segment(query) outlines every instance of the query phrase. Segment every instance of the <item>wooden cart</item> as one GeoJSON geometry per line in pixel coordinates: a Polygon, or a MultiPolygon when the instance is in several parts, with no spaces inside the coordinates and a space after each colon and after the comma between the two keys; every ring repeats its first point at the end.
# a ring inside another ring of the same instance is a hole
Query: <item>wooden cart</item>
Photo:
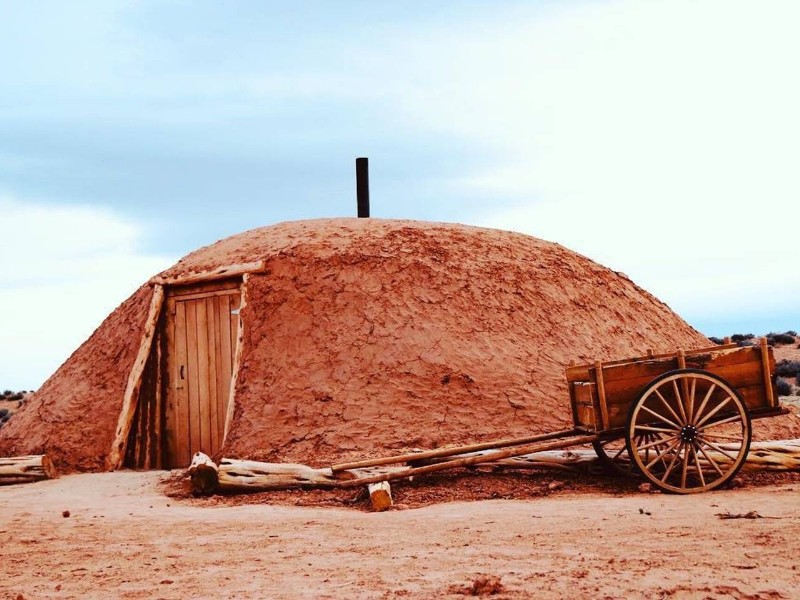
{"type": "Polygon", "coordinates": [[[598,456],[608,465],[621,473],[638,473],[663,490],[678,493],[704,492],[724,485],[734,477],[746,459],[751,441],[751,419],[783,414],[773,387],[774,356],[763,338],[758,346],[742,347],[732,344],[684,352],[647,356],[618,361],[571,367],[566,370],[575,429],[598,434],[593,444],[598,456]]]}
{"type": "Polygon", "coordinates": [[[775,394],[773,384],[775,361],[767,341],[763,338],[759,346],[741,347],[734,344],[656,355],[651,352],[641,357],[569,367],[566,373],[574,425],[572,429],[528,437],[502,440],[335,465],[331,467],[334,475],[343,471],[403,463],[410,467],[357,480],[361,484],[405,478],[451,468],[475,465],[514,456],[590,443],[603,461],[619,473],[646,477],[651,483],[667,492],[692,493],[708,491],[724,485],[734,477],[746,460],[751,440],[751,420],[784,413],[775,394]]]}

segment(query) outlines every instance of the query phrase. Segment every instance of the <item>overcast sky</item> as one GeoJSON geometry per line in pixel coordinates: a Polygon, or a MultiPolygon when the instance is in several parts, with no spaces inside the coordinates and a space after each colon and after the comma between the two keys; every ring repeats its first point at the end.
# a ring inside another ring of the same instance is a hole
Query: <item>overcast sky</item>
{"type": "Polygon", "coordinates": [[[115,1],[25,2],[0,0],[0,388],[34,389],[143,281],[193,249],[240,231],[285,220],[355,215],[353,158],[369,156],[373,216],[455,222],[515,230],[560,243],[631,277],[707,335],[800,329],[800,263],[797,252],[800,221],[800,2],[675,1],[657,2],[348,1],[292,2],[115,1]]]}

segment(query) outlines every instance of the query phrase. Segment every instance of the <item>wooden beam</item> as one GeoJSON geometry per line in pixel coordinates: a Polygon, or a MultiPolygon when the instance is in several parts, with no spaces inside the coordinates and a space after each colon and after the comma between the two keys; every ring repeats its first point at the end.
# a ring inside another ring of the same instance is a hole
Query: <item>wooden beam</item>
{"type": "Polygon", "coordinates": [[[255,272],[263,272],[265,269],[265,260],[246,263],[222,266],[210,270],[183,274],[171,277],[167,277],[155,276],[148,281],[152,285],[184,285],[200,283],[242,275],[255,272]]]}
{"type": "Polygon", "coordinates": [[[9,485],[19,483],[25,483],[48,479],[57,478],[57,472],[51,460],[45,455],[29,455],[14,457],[0,458],[0,485],[9,485]]]}
{"type": "Polygon", "coordinates": [[[546,434],[517,438],[504,439],[449,448],[444,448],[426,451],[397,455],[386,457],[333,465],[331,469],[334,473],[343,471],[390,464],[407,463],[433,458],[458,455],[481,450],[492,449],[529,444],[533,442],[569,437],[577,434],[577,431],[573,429],[546,434]]]}
{"type": "Polygon", "coordinates": [[[772,386],[772,374],[770,369],[769,350],[768,342],[766,337],[762,337],[760,340],[760,345],[762,368],[764,387],[768,405],[773,407],[777,405],[777,399],[772,386]]]}
{"type": "Polygon", "coordinates": [[[164,291],[161,285],[154,286],[148,315],[145,324],[138,353],[129,374],[123,398],[122,406],[113,442],[106,461],[107,470],[115,470],[121,468],[125,453],[129,434],[134,416],[143,373],[152,345],[164,298],[164,291]]]}
{"type": "Polygon", "coordinates": [[[603,371],[603,364],[601,360],[596,360],[594,365],[595,375],[595,380],[597,387],[598,397],[601,414],[601,429],[605,430],[609,428],[609,419],[607,397],[606,395],[603,371]]]}
{"type": "Polygon", "coordinates": [[[241,289],[237,335],[236,340],[229,393],[224,425],[223,438],[219,448],[223,448],[231,427],[234,415],[235,403],[235,393],[244,345],[245,326],[242,311],[247,306],[247,291],[250,275],[244,273],[241,289]]]}

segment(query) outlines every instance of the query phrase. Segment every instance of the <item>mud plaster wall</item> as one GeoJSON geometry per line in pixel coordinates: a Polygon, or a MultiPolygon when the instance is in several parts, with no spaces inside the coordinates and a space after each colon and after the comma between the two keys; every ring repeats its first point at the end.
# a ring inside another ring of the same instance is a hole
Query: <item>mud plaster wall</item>
{"type": "Polygon", "coordinates": [[[96,330],[41,387],[14,417],[0,431],[0,456],[6,456],[47,453],[60,470],[103,470],[106,456],[111,446],[129,373],[137,354],[152,294],[152,288],[143,286],[106,318],[96,330]]]}
{"type": "Polygon", "coordinates": [[[563,368],[572,360],[586,361],[685,347],[705,346],[709,342],[661,303],[625,278],[557,245],[520,235],[464,228],[440,230],[398,226],[331,252],[324,242],[291,248],[268,261],[269,274],[250,277],[244,311],[245,335],[232,428],[222,453],[227,456],[323,464],[375,453],[552,431],[572,425],[563,368]]]}

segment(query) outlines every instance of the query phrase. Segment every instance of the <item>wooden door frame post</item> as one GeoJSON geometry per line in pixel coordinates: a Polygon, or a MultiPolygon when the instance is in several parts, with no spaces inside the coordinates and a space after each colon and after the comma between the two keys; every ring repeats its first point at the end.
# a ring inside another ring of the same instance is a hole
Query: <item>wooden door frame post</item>
{"type": "Polygon", "coordinates": [[[138,353],[129,374],[113,442],[106,461],[107,470],[115,470],[121,468],[126,452],[128,439],[138,401],[138,396],[141,386],[144,369],[148,359],[154,338],[164,299],[164,288],[160,285],[154,285],[149,311],[145,324],[138,353]]]}

